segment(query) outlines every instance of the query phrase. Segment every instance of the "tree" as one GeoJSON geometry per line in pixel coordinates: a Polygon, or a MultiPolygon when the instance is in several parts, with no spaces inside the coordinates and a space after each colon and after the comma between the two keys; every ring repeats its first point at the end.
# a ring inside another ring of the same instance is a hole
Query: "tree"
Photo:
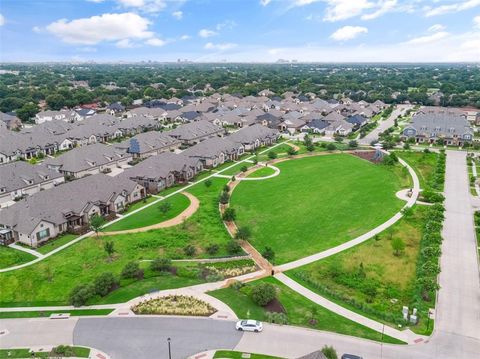
{"type": "Polygon", "coordinates": [[[241,167],[241,171],[244,172],[246,172],[248,169],[248,167],[244,165],[244,166],[241,167]]]}
{"type": "Polygon", "coordinates": [[[115,252],[114,243],[113,241],[105,241],[104,245],[104,249],[105,251],[108,255],[111,258],[114,252],[115,252]]]}
{"type": "Polygon", "coordinates": [[[252,295],[252,300],[257,304],[260,306],[265,306],[269,303],[276,298],[277,293],[276,292],[276,287],[273,285],[269,283],[263,283],[256,285],[253,287],[251,295],[252,295]]]}
{"type": "Polygon", "coordinates": [[[274,260],[275,256],[275,252],[274,251],[271,247],[267,246],[263,249],[262,256],[266,259],[270,261],[274,260]]]}
{"type": "Polygon", "coordinates": [[[329,346],[325,345],[321,350],[322,354],[328,359],[338,359],[338,355],[336,351],[333,346],[329,346]]]}
{"type": "Polygon", "coordinates": [[[313,152],[315,149],[315,147],[313,143],[311,141],[310,143],[306,145],[306,148],[308,152],[313,152]]]}
{"type": "Polygon", "coordinates": [[[334,135],[334,140],[339,143],[342,143],[344,139],[343,137],[337,134],[334,135]]]}
{"type": "Polygon", "coordinates": [[[401,238],[396,238],[392,240],[391,245],[395,256],[400,256],[400,255],[403,251],[405,248],[405,244],[401,238]]]}
{"type": "Polygon", "coordinates": [[[231,240],[227,243],[226,248],[227,252],[231,255],[233,255],[241,253],[242,249],[240,245],[237,241],[233,240],[231,240]]]}
{"type": "Polygon", "coordinates": [[[102,296],[106,295],[113,290],[119,285],[118,281],[114,275],[110,272],[107,272],[100,275],[100,276],[96,278],[93,284],[93,287],[95,294],[102,296]]]}
{"type": "Polygon", "coordinates": [[[206,247],[206,252],[211,255],[213,255],[217,253],[219,249],[219,245],[217,244],[212,244],[206,247]]]}
{"type": "Polygon", "coordinates": [[[219,198],[219,202],[222,204],[227,204],[229,202],[230,196],[228,192],[227,191],[223,191],[220,196],[219,198]]]}
{"type": "Polygon", "coordinates": [[[90,227],[96,234],[98,238],[98,234],[103,225],[104,225],[105,221],[103,217],[97,214],[95,214],[91,217],[90,222],[90,227]]]}
{"type": "Polygon", "coordinates": [[[153,271],[162,272],[166,272],[170,271],[172,267],[171,260],[167,258],[156,258],[151,262],[150,263],[150,269],[153,271]]]}
{"type": "Polygon", "coordinates": [[[329,151],[333,151],[337,149],[336,145],[332,143],[329,143],[326,147],[327,150],[329,151]]]}
{"type": "Polygon", "coordinates": [[[87,301],[94,295],[94,291],[91,285],[84,284],[80,285],[79,285],[72,289],[69,296],[69,300],[70,304],[76,307],[78,307],[86,304],[87,301]]]}
{"type": "Polygon", "coordinates": [[[158,208],[161,212],[161,213],[165,215],[171,208],[172,207],[171,203],[167,201],[162,201],[158,208]]]}
{"type": "Polygon", "coordinates": [[[412,147],[410,145],[408,142],[403,145],[403,149],[408,150],[412,147]]]}
{"type": "Polygon", "coordinates": [[[228,207],[230,208],[226,208],[224,212],[222,217],[224,221],[234,221],[236,218],[236,212],[234,208],[228,207]]]}
{"type": "Polygon", "coordinates": [[[355,140],[350,140],[348,144],[349,148],[352,148],[353,149],[358,147],[358,142],[355,140]]]}
{"type": "Polygon", "coordinates": [[[296,149],[290,146],[291,147],[289,147],[287,152],[289,156],[292,156],[297,154],[297,153],[296,149]]]}
{"type": "Polygon", "coordinates": [[[204,183],[207,188],[208,188],[212,185],[212,181],[209,179],[207,179],[204,183]]]}
{"type": "Polygon", "coordinates": [[[62,109],[65,105],[65,99],[62,95],[58,94],[52,94],[46,97],[46,102],[50,109],[54,110],[58,110],[62,109]]]}
{"type": "Polygon", "coordinates": [[[143,276],[143,271],[144,270],[140,269],[138,262],[132,261],[126,264],[122,270],[121,275],[122,278],[130,279],[131,278],[142,278],[143,276]]]}
{"type": "Polygon", "coordinates": [[[235,237],[236,239],[247,240],[249,239],[251,235],[251,231],[249,227],[243,226],[241,227],[239,227],[235,235],[235,237]]]}
{"type": "Polygon", "coordinates": [[[24,122],[30,122],[33,116],[34,117],[39,111],[38,106],[34,103],[32,102],[28,102],[30,103],[26,103],[19,109],[16,112],[17,117],[19,118],[24,122]]]}
{"type": "Polygon", "coordinates": [[[272,160],[277,158],[277,153],[274,151],[269,151],[268,154],[269,159],[271,159],[272,160]]]}

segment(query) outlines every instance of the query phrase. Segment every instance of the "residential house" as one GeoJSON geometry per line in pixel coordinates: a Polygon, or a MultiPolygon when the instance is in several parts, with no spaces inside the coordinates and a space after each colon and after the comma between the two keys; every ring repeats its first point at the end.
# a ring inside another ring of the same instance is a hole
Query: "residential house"
{"type": "Polygon", "coordinates": [[[280,135],[279,131],[275,129],[271,129],[266,127],[259,124],[254,125],[240,129],[240,130],[228,136],[229,140],[243,145],[245,151],[254,151],[256,148],[267,145],[270,145],[276,142],[280,135]]]}
{"type": "Polygon", "coordinates": [[[189,148],[182,152],[183,155],[202,161],[204,167],[209,168],[216,167],[229,160],[235,160],[244,153],[244,148],[243,144],[229,140],[229,136],[223,138],[217,137],[211,138],[201,142],[189,148]]]}
{"type": "Polygon", "coordinates": [[[346,136],[352,132],[354,125],[342,119],[337,121],[336,121],[329,124],[325,129],[325,135],[330,136],[338,135],[342,136],[346,136]]]}
{"type": "Polygon", "coordinates": [[[181,142],[165,133],[154,131],[141,133],[118,144],[112,145],[116,148],[121,149],[133,155],[133,158],[145,158],[153,155],[157,155],[163,152],[172,151],[180,147],[181,142]]]}
{"type": "Polygon", "coordinates": [[[208,121],[203,120],[201,121],[196,121],[182,125],[181,125],[171,131],[165,132],[170,136],[177,139],[186,145],[192,145],[200,142],[206,139],[213,137],[223,136],[225,133],[225,129],[208,121]]]}
{"type": "Polygon", "coordinates": [[[0,113],[0,122],[4,123],[5,124],[7,129],[12,130],[17,130],[21,128],[22,127],[22,123],[21,121],[17,116],[1,112],[0,113]]]}
{"type": "Polygon", "coordinates": [[[35,124],[39,124],[50,121],[59,120],[67,122],[73,122],[77,120],[78,116],[75,111],[70,110],[66,110],[56,111],[49,110],[45,111],[42,111],[36,114],[35,117],[35,124]]]}
{"type": "Polygon", "coordinates": [[[311,132],[317,134],[323,134],[325,133],[325,129],[331,124],[323,119],[317,118],[313,120],[304,125],[301,129],[302,132],[311,132]]]}

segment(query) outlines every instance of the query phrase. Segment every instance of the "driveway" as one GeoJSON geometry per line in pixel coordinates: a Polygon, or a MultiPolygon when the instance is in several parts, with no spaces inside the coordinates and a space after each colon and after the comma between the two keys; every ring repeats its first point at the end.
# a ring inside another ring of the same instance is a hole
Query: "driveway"
{"type": "Polygon", "coordinates": [[[167,338],[171,337],[172,358],[177,359],[185,358],[202,351],[220,348],[231,349],[235,347],[243,335],[234,329],[234,322],[209,319],[188,318],[133,317],[131,318],[85,318],[79,319],[73,333],[73,344],[93,347],[106,353],[115,359],[149,358],[162,359],[168,359],[168,353],[167,338]]]}

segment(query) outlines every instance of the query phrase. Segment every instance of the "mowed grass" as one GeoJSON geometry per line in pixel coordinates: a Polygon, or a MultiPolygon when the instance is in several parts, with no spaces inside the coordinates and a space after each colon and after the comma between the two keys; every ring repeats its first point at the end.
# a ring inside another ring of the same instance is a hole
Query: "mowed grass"
{"type": "Polygon", "coordinates": [[[402,208],[404,202],[396,198],[395,194],[401,187],[401,180],[396,174],[402,172],[383,165],[376,165],[348,154],[333,154],[285,161],[275,164],[281,171],[280,175],[264,181],[242,181],[232,193],[231,205],[237,212],[237,225],[250,227],[252,231],[251,243],[261,251],[267,246],[273,247],[276,255],[276,264],[288,262],[338,245],[369,231],[387,220],[402,208]]]}
{"type": "MultiPolygon", "coordinates": [[[[96,277],[105,272],[111,272],[118,276],[122,269],[128,261],[137,260],[152,259],[160,256],[175,259],[187,258],[183,250],[185,246],[192,245],[197,249],[194,257],[201,258],[212,257],[204,250],[211,244],[219,244],[219,251],[213,256],[218,257],[226,255],[226,245],[230,238],[219,215],[218,206],[218,197],[227,180],[219,178],[214,178],[210,188],[201,183],[189,188],[189,192],[198,198],[200,202],[200,206],[196,213],[180,225],[173,227],[132,234],[127,234],[104,237],[89,237],[38,263],[15,271],[0,273],[0,306],[68,305],[69,293],[75,286],[92,282],[96,277]],[[104,250],[104,244],[106,240],[114,242],[115,252],[112,261],[104,250]]],[[[175,281],[168,281],[171,285],[175,285],[175,281]]],[[[152,288],[159,288],[156,283],[152,288]]]]}
{"type": "Polygon", "coordinates": [[[34,260],[36,257],[28,253],[15,249],[0,245],[0,269],[28,262],[34,260]]]}
{"type": "MultiPolygon", "coordinates": [[[[395,326],[396,322],[387,320],[378,313],[385,313],[397,318],[401,316],[402,306],[414,306],[416,267],[425,215],[427,208],[423,206],[416,206],[411,217],[403,218],[391,227],[377,236],[359,245],[327,258],[287,272],[286,274],[309,289],[349,309],[390,325],[395,326]],[[405,244],[405,248],[400,255],[395,255],[392,246],[392,240],[400,238],[405,244]],[[353,300],[361,305],[364,310],[359,309],[349,303],[344,299],[353,300]]],[[[427,322],[423,321],[418,326],[422,328],[427,322]]]]}
{"type": "MultiPolygon", "coordinates": [[[[263,279],[248,283],[250,287],[263,282],[267,282],[276,286],[278,291],[278,299],[282,304],[288,318],[288,324],[322,330],[374,340],[380,341],[382,334],[375,331],[336,314],[322,307],[297,293],[272,277],[268,277],[263,279]],[[313,317],[317,321],[313,325],[309,322],[313,317]]],[[[225,288],[207,293],[227,304],[235,313],[240,319],[253,319],[263,321],[266,319],[266,310],[254,303],[244,289],[238,291],[231,288],[225,288]]],[[[403,343],[395,339],[384,335],[384,342],[398,344],[403,343]]]]}
{"type": "Polygon", "coordinates": [[[402,159],[406,161],[415,171],[419,177],[420,187],[424,189],[428,187],[428,183],[433,180],[433,177],[435,173],[435,169],[438,158],[438,154],[433,152],[427,153],[415,151],[396,151],[397,155],[402,159]]]}
{"type": "MultiPolygon", "coordinates": [[[[241,359],[245,358],[244,354],[246,353],[244,352],[233,351],[227,350],[218,350],[220,351],[216,351],[213,358],[216,359],[241,359]]],[[[252,353],[248,353],[250,359],[280,359],[282,358],[265,355],[252,353]]]]}
{"type": "Polygon", "coordinates": [[[64,234],[49,242],[36,249],[37,252],[44,254],[46,254],[59,247],[68,243],[78,237],[78,235],[70,234],[64,234]]]}
{"type": "Polygon", "coordinates": [[[19,318],[43,318],[48,317],[52,314],[56,314],[63,313],[70,314],[70,316],[102,316],[110,314],[114,309],[79,309],[77,310],[67,310],[45,311],[29,311],[7,312],[0,312],[0,319],[19,318]]]}
{"type": "Polygon", "coordinates": [[[268,167],[262,167],[264,168],[260,168],[248,175],[248,177],[255,178],[257,178],[269,176],[274,174],[275,172],[272,168],[268,167]]]}
{"type": "Polygon", "coordinates": [[[177,216],[189,206],[191,202],[188,197],[181,193],[179,193],[154,204],[119,221],[111,225],[104,228],[105,232],[119,231],[145,227],[159,223],[173,218],[177,216]],[[165,203],[169,203],[171,207],[166,213],[162,212],[161,209],[165,203]]]}
{"type": "MultiPolygon", "coordinates": [[[[33,352],[33,355],[30,349],[24,348],[19,349],[0,349],[0,358],[13,358],[17,359],[23,358],[21,359],[30,358],[52,358],[58,356],[52,356],[48,351],[44,352],[33,352]]],[[[88,358],[90,354],[90,349],[83,347],[71,347],[76,358],[88,358]]]]}

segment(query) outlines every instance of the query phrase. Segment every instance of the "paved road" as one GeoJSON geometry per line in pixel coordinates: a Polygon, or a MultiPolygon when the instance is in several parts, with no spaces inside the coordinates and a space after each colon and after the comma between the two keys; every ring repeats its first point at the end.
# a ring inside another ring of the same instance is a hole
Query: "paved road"
{"type": "Polygon", "coordinates": [[[439,334],[446,333],[474,338],[480,341],[480,287],[478,265],[477,247],[474,229],[472,204],[470,195],[465,152],[455,151],[447,151],[447,157],[445,191],[445,198],[446,218],[444,224],[441,263],[442,270],[439,277],[439,282],[441,289],[438,296],[437,309],[436,328],[439,334]]]}
{"type": "Polygon", "coordinates": [[[413,107],[408,105],[398,105],[392,112],[388,119],[380,122],[379,126],[374,129],[363,138],[364,139],[359,139],[359,143],[363,145],[370,145],[371,141],[378,140],[378,135],[382,132],[394,125],[394,120],[400,115],[404,113],[407,109],[413,107]]]}
{"type": "Polygon", "coordinates": [[[242,337],[242,333],[234,330],[234,322],[208,319],[144,317],[136,317],[132,318],[87,318],[79,319],[73,333],[73,344],[93,347],[105,352],[115,359],[151,358],[160,359],[168,359],[167,338],[171,337],[172,358],[177,359],[185,358],[200,352],[220,348],[233,349],[242,337]]]}

